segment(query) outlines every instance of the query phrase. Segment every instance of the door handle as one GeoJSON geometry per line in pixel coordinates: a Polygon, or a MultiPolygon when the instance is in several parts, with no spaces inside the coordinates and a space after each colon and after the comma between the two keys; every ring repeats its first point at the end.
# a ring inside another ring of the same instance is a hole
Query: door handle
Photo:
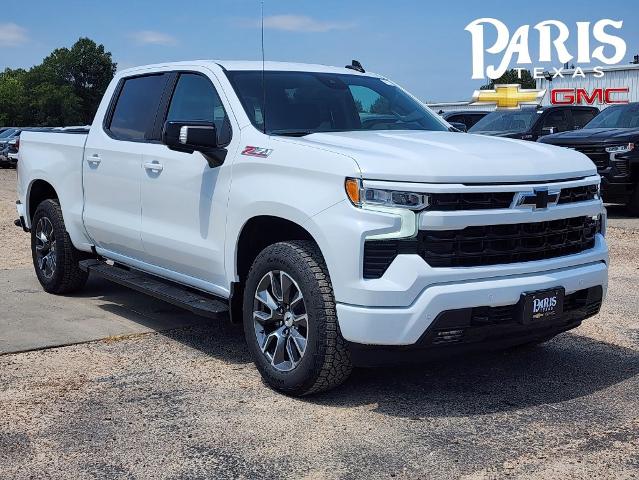
{"type": "Polygon", "coordinates": [[[101,158],[99,154],[94,154],[86,157],[86,160],[90,165],[95,166],[99,165],[101,162],[101,158]]]}
{"type": "Polygon", "coordinates": [[[144,163],[144,169],[156,172],[161,172],[163,169],[163,165],[156,161],[152,162],[148,162],[144,163]]]}

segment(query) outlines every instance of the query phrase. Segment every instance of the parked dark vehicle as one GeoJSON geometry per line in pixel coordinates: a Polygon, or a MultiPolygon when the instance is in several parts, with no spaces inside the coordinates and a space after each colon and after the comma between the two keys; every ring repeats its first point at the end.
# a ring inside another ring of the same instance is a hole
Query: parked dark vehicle
{"type": "Polygon", "coordinates": [[[497,110],[487,115],[469,129],[469,133],[473,133],[525,140],[536,141],[541,137],[550,134],[581,129],[600,112],[596,107],[574,106],[552,106],[550,107],[526,107],[516,110],[497,110]]]}
{"type": "MultiPolygon", "coordinates": [[[[486,111],[468,110],[463,111],[454,111],[444,112],[440,115],[448,122],[452,124],[459,123],[466,125],[466,130],[462,131],[467,131],[490,112],[486,111]]],[[[456,128],[458,128],[455,124],[456,128]]]]}
{"type": "Polygon", "coordinates": [[[639,215],[639,102],[608,107],[581,130],[577,131],[560,133],[544,137],[540,142],[571,148],[586,154],[595,164],[602,178],[601,185],[603,198],[605,202],[626,204],[632,214],[639,215]]]}
{"type": "Polygon", "coordinates": [[[7,130],[0,134],[0,168],[14,167],[17,162],[15,155],[12,159],[9,155],[11,146],[10,145],[13,140],[19,137],[21,130],[12,128],[7,130]]]}

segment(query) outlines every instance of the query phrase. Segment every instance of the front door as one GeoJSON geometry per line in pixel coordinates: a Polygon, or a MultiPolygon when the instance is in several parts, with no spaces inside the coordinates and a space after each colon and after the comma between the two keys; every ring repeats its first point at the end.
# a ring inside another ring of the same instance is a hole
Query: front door
{"type": "Polygon", "coordinates": [[[215,121],[220,145],[230,145],[226,164],[212,169],[203,155],[197,151],[192,154],[174,151],[161,144],[146,145],[143,157],[143,170],[141,187],[142,203],[142,240],[146,262],[161,268],[165,276],[203,288],[225,284],[224,263],[224,242],[227,202],[230,185],[231,131],[229,119],[211,78],[202,72],[179,72],[166,116],[166,121],[215,121]]]}
{"type": "Polygon", "coordinates": [[[141,259],[143,252],[141,238],[141,190],[143,148],[148,142],[168,76],[163,74],[123,78],[114,94],[115,103],[109,110],[104,125],[95,125],[91,128],[86,144],[83,171],[84,206],[83,217],[85,227],[97,248],[135,259],[141,259]]]}

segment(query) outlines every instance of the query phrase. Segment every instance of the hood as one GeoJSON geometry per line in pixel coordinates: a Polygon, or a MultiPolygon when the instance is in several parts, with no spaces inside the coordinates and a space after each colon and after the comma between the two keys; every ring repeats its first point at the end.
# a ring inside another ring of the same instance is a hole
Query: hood
{"type": "Polygon", "coordinates": [[[372,179],[412,182],[452,183],[475,183],[520,182],[556,180],[596,175],[596,167],[584,154],[571,150],[532,142],[461,133],[428,131],[356,131],[352,132],[336,132],[312,134],[295,140],[307,145],[330,150],[350,156],[357,162],[365,179],[372,179]]]}
{"type": "Polygon", "coordinates": [[[595,128],[589,129],[585,129],[570,131],[545,136],[540,139],[541,142],[559,145],[614,143],[619,143],[637,141],[639,138],[639,128],[595,128]]]}
{"type": "Polygon", "coordinates": [[[493,136],[497,137],[510,138],[518,138],[525,134],[526,132],[511,130],[504,131],[485,131],[469,132],[474,133],[481,135],[493,136]]]}

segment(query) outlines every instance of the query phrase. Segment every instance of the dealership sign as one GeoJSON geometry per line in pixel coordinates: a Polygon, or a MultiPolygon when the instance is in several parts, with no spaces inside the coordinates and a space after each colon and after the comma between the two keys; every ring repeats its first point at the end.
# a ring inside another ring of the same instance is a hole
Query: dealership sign
{"type": "MultiPolygon", "coordinates": [[[[613,65],[622,61],[625,56],[627,48],[626,43],[621,37],[614,35],[614,31],[622,29],[623,21],[603,19],[596,22],[576,22],[577,50],[572,52],[565,46],[572,34],[566,23],[556,20],[548,20],[537,23],[533,28],[536,32],[535,39],[538,43],[539,56],[538,63],[549,62],[587,64],[596,60],[607,65],[613,65]]],[[[470,32],[472,39],[472,79],[496,79],[502,76],[509,68],[514,57],[516,64],[532,68],[533,77],[542,79],[545,69],[532,66],[533,62],[529,49],[531,29],[531,25],[524,25],[517,28],[512,34],[504,23],[494,18],[480,18],[468,24],[465,29],[470,32]],[[501,61],[495,64],[486,64],[485,54],[501,55],[501,61]],[[487,26],[495,34],[495,40],[492,44],[486,45],[486,30],[487,26]]],[[[577,66],[572,73],[573,77],[585,76],[581,67],[577,66]]],[[[595,67],[595,73],[599,76],[604,76],[600,67],[595,67]]],[[[554,76],[561,75],[562,69],[554,68],[554,76]]],[[[518,68],[519,74],[525,68],[518,68]]]]}
{"type": "Polygon", "coordinates": [[[576,105],[583,104],[592,105],[596,103],[604,105],[623,104],[629,103],[629,90],[628,86],[623,88],[595,88],[589,92],[583,88],[557,88],[551,90],[551,96],[550,100],[552,105],[576,105]]]}
{"type": "Polygon", "coordinates": [[[471,104],[495,104],[497,109],[516,109],[523,105],[536,105],[540,103],[545,94],[546,90],[522,89],[519,84],[501,84],[495,86],[495,90],[475,90],[471,104]]]}

